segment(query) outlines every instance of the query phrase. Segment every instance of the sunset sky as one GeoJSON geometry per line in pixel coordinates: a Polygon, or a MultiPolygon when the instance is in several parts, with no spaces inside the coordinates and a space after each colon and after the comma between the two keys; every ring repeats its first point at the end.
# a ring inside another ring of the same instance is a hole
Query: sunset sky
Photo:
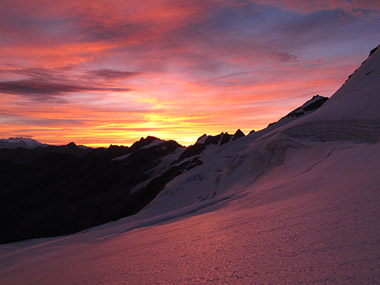
{"type": "Polygon", "coordinates": [[[1,0],[0,5],[0,138],[27,136],[44,143],[66,144],[71,141],[89,146],[128,145],[142,137],[151,135],[166,139],[174,139],[185,145],[192,144],[203,133],[214,135],[223,132],[234,133],[239,127],[246,133],[253,129],[258,130],[277,120],[315,95],[331,96],[368,55],[369,51],[380,43],[380,0],[347,1],[341,0],[300,1],[258,0],[190,0],[89,1],[65,0],[1,0]]]}

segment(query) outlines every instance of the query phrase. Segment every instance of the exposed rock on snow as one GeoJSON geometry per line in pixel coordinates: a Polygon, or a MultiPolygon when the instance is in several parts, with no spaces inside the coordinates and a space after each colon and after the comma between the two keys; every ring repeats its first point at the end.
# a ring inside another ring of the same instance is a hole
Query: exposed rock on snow
{"type": "Polygon", "coordinates": [[[301,106],[289,113],[285,116],[280,119],[279,121],[272,123],[271,123],[267,126],[270,127],[274,125],[279,126],[283,125],[292,121],[299,117],[304,116],[310,114],[315,111],[325,103],[328,99],[327,97],[323,97],[318,95],[316,95],[306,102],[301,106]]]}
{"type": "Polygon", "coordinates": [[[239,129],[238,129],[233,136],[233,139],[231,140],[235,140],[243,137],[246,135],[239,129]]]}
{"type": "Polygon", "coordinates": [[[186,148],[180,156],[178,160],[181,161],[187,158],[192,157],[196,155],[197,155],[201,154],[203,150],[205,150],[206,147],[205,144],[198,143],[194,145],[192,145],[186,148]]]}
{"type": "Polygon", "coordinates": [[[286,116],[284,117],[297,117],[301,116],[305,114],[305,112],[315,110],[317,109],[325,103],[328,99],[327,97],[324,97],[317,95],[315,96],[300,107],[291,112],[286,116]]]}

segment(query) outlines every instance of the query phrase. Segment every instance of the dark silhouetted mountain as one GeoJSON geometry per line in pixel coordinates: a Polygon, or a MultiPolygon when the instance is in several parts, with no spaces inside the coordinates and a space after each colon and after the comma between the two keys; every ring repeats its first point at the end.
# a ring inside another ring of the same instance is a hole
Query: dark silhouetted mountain
{"type": "Polygon", "coordinates": [[[57,153],[70,154],[78,158],[83,156],[92,150],[91,148],[87,148],[79,147],[74,143],[69,143],[69,144],[61,146],[45,145],[47,146],[32,148],[34,149],[21,148],[21,147],[13,149],[8,149],[6,148],[0,149],[0,159],[8,160],[16,163],[27,164],[35,159],[40,156],[47,153],[57,153]]]}
{"type": "Polygon", "coordinates": [[[146,136],[148,137],[144,138],[143,137],[138,141],[134,143],[131,147],[131,151],[132,149],[133,151],[138,149],[149,145],[155,142],[157,143],[158,141],[158,144],[161,140],[155,137],[151,136],[146,136]]]}
{"type": "Polygon", "coordinates": [[[198,164],[191,161],[175,166],[169,167],[170,163],[177,159],[181,152],[182,147],[174,141],[162,141],[152,137],[148,137],[139,141],[130,148],[112,145],[108,148],[90,149],[83,149],[78,147],[73,143],[63,146],[49,146],[32,150],[22,149],[10,150],[12,155],[3,154],[3,158],[13,156],[13,159],[0,159],[0,177],[2,184],[0,191],[0,222],[2,230],[0,236],[1,243],[33,238],[59,235],[71,233],[127,216],[136,213],[160,192],[167,180],[198,164]],[[22,154],[27,157],[22,159],[22,154]]]}
{"type": "Polygon", "coordinates": [[[233,136],[232,140],[235,140],[245,136],[245,134],[239,129],[238,129],[233,136]]]}
{"type": "Polygon", "coordinates": [[[89,156],[95,156],[99,157],[109,160],[115,159],[114,158],[122,156],[131,152],[131,150],[129,147],[123,146],[114,145],[110,145],[109,148],[100,148],[94,149],[86,155],[89,156]]]}

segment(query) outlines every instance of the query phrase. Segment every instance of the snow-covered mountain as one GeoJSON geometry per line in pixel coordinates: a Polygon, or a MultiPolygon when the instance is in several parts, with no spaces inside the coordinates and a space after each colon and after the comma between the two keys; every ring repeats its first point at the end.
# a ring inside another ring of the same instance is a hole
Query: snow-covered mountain
{"type": "Polygon", "coordinates": [[[38,147],[40,147],[47,146],[35,140],[30,138],[18,137],[10,137],[12,138],[4,139],[0,139],[0,149],[6,148],[9,149],[21,148],[32,149],[38,147]]]}
{"type": "Polygon", "coordinates": [[[36,283],[165,283],[176,284],[202,282],[251,284],[306,283],[340,284],[355,283],[374,284],[380,282],[380,269],[379,265],[380,199],[380,52],[378,48],[328,101],[312,112],[294,117],[287,122],[279,122],[268,128],[226,143],[204,144],[208,137],[197,140],[202,149],[180,158],[187,149],[173,153],[169,164],[174,174],[163,169],[156,176],[163,186],[158,195],[137,214],[69,236],[34,240],[0,246],[0,283],[36,283]]]}

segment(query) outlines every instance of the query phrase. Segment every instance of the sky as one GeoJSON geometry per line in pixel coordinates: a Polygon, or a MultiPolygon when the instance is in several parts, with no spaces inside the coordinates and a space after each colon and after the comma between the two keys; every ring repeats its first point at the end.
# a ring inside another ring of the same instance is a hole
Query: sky
{"type": "Polygon", "coordinates": [[[129,145],[142,137],[150,135],[165,139],[173,139],[184,145],[192,144],[204,133],[215,135],[221,132],[233,133],[239,128],[244,132],[263,129],[317,94],[330,97],[369,54],[370,50],[380,44],[380,0],[322,0],[316,1],[280,0],[154,0],[131,1],[127,0],[88,1],[68,0],[1,0],[0,5],[0,138],[17,137],[30,137],[44,143],[55,144],[66,144],[72,141],[87,146],[129,145]]]}

